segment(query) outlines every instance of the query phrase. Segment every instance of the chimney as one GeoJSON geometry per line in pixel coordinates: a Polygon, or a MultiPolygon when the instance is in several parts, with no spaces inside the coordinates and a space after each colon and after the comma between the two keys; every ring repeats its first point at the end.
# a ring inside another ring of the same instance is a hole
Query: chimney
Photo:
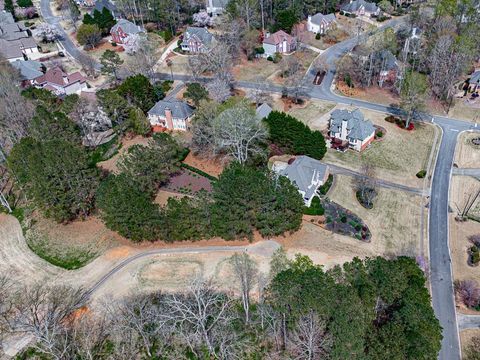
{"type": "Polygon", "coordinates": [[[172,130],[173,130],[173,121],[171,109],[167,108],[165,108],[166,125],[167,129],[172,130]]]}
{"type": "Polygon", "coordinates": [[[311,15],[309,15],[307,21],[308,19],[309,24],[311,21],[311,17],[312,19],[311,15]]]}
{"type": "Polygon", "coordinates": [[[265,39],[270,37],[270,33],[268,30],[265,34],[265,39]]]}

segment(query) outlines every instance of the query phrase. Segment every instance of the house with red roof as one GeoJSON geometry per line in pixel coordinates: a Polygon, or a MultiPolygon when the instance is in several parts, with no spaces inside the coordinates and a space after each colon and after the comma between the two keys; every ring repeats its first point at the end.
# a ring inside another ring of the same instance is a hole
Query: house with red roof
{"type": "Polygon", "coordinates": [[[280,30],[272,34],[267,32],[263,41],[264,56],[267,57],[272,56],[276,53],[284,54],[289,53],[295,51],[297,46],[297,42],[296,38],[288,34],[282,30],[280,30]]]}
{"type": "Polygon", "coordinates": [[[48,70],[42,75],[36,78],[32,82],[33,86],[46,89],[53,92],[57,95],[68,95],[80,92],[88,88],[87,82],[84,76],[79,72],[75,72],[71,74],[66,73],[58,66],[48,70]]]}

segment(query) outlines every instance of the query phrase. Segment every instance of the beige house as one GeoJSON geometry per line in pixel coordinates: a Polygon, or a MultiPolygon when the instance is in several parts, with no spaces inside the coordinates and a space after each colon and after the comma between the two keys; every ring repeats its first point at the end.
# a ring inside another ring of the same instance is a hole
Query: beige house
{"type": "Polygon", "coordinates": [[[172,100],[161,100],[156,103],[153,108],[148,111],[148,118],[151,126],[154,132],[161,132],[167,130],[173,130],[188,131],[190,124],[190,122],[194,115],[194,110],[191,106],[184,102],[179,100],[174,99],[172,100]]]}
{"type": "Polygon", "coordinates": [[[331,143],[335,141],[344,143],[348,147],[357,151],[362,151],[374,140],[375,134],[375,128],[370,120],[365,119],[363,113],[358,109],[352,111],[346,110],[341,110],[337,109],[332,112],[329,122],[329,135],[331,143]]]}

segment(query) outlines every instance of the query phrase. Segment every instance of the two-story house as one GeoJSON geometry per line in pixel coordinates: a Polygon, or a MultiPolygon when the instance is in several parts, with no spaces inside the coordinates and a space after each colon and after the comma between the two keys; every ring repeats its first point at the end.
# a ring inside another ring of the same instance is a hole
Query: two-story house
{"type": "Polygon", "coordinates": [[[329,30],[335,26],[336,22],[335,14],[331,13],[326,15],[319,13],[315,14],[317,15],[312,16],[308,16],[307,23],[307,30],[316,34],[325,34],[329,30]]]}
{"type": "Polygon", "coordinates": [[[329,135],[331,139],[347,143],[349,148],[359,151],[363,150],[374,140],[375,132],[375,128],[370,120],[365,119],[363,113],[358,109],[352,111],[336,109],[332,113],[329,122],[329,135]]]}
{"type": "Polygon", "coordinates": [[[296,38],[288,34],[282,30],[280,30],[272,34],[267,32],[263,41],[264,56],[266,57],[273,56],[275,53],[286,54],[290,53],[296,50],[297,44],[296,38]]]}
{"type": "Polygon", "coordinates": [[[140,27],[129,21],[124,19],[119,19],[115,25],[111,28],[110,33],[112,37],[112,41],[116,42],[118,44],[124,44],[126,38],[131,35],[135,35],[146,31],[140,27]]]}
{"type": "Polygon", "coordinates": [[[203,53],[208,51],[212,46],[215,40],[213,35],[205,28],[201,27],[188,27],[183,35],[183,39],[180,46],[182,50],[191,53],[203,53]]]}
{"type": "Polygon", "coordinates": [[[151,126],[154,132],[160,132],[166,130],[178,130],[185,131],[189,129],[190,122],[194,114],[194,109],[185,102],[175,99],[171,99],[167,100],[159,100],[148,112],[148,118],[151,126]]]}
{"type": "Polygon", "coordinates": [[[364,0],[350,0],[349,3],[341,7],[341,11],[346,14],[353,14],[357,16],[367,16],[369,17],[373,15],[377,17],[380,13],[380,8],[376,4],[372,2],[368,2],[364,0]]]}
{"type": "Polygon", "coordinates": [[[88,88],[87,82],[84,76],[79,72],[75,72],[71,74],[66,73],[58,66],[47,70],[43,75],[36,78],[31,82],[33,86],[51,91],[57,95],[63,95],[78,94],[82,91],[88,88]]]}

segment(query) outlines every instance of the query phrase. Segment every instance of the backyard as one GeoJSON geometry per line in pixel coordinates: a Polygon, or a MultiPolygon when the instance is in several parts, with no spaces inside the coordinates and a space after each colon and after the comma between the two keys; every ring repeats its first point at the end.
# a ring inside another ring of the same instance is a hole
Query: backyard
{"type": "MultiPolygon", "coordinates": [[[[387,134],[383,140],[378,142],[373,142],[368,148],[361,152],[357,152],[353,150],[348,150],[345,152],[340,152],[333,149],[328,149],[324,159],[325,162],[330,163],[357,171],[359,171],[364,164],[370,164],[374,165],[376,173],[376,177],[404,185],[416,187],[421,187],[424,181],[416,177],[417,172],[427,167],[435,134],[435,130],[433,126],[426,124],[416,124],[415,130],[409,131],[400,128],[396,125],[384,121],[386,114],[361,109],[366,118],[372,120],[374,125],[378,125],[386,129],[387,134]]],[[[319,119],[319,123],[323,120],[319,119]]]]}

